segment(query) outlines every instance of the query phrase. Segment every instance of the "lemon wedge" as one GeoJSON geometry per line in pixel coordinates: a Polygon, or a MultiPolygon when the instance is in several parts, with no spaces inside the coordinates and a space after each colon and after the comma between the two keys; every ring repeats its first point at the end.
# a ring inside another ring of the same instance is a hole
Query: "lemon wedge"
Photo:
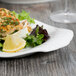
{"type": "Polygon", "coordinates": [[[26,44],[26,41],[23,39],[19,37],[11,35],[7,35],[7,38],[6,36],[5,41],[3,45],[3,51],[9,53],[17,52],[18,51],[24,48],[26,44]]]}

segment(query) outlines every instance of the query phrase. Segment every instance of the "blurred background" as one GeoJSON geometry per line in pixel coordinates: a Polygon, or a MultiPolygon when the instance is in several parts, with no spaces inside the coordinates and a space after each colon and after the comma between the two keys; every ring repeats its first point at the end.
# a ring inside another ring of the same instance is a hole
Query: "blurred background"
{"type": "Polygon", "coordinates": [[[53,0],[0,0],[3,2],[14,4],[24,4],[37,3],[46,2],[51,1],[55,1],[53,0]]]}

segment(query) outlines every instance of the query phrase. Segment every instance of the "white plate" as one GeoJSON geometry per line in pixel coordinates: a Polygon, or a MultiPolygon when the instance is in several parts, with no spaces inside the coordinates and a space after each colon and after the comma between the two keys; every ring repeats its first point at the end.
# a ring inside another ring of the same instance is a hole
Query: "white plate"
{"type": "Polygon", "coordinates": [[[74,36],[73,31],[67,29],[57,28],[50,25],[48,25],[39,21],[35,20],[36,24],[32,25],[31,25],[33,29],[36,25],[37,24],[41,25],[39,26],[43,25],[44,28],[47,29],[48,33],[49,33],[50,37],[46,42],[36,47],[32,48],[25,48],[19,51],[19,52],[13,53],[9,53],[1,52],[0,50],[0,57],[2,58],[6,58],[19,57],[25,56],[29,54],[31,54],[37,52],[48,52],[56,50],[66,46],[69,44],[73,37],[74,36]]]}

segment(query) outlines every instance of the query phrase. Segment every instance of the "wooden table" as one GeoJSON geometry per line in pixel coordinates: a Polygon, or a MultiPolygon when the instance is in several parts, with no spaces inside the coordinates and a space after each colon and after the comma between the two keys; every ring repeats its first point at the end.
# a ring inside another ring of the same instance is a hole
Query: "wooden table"
{"type": "Polygon", "coordinates": [[[14,10],[18,12],[18,10],[22,10],[23,9],[27,11],[28,12],[30,12],[30,16],[36,19],[51,25],[53,26],[67,28],[73,30],[75,35],[74,36],[74,37],[70,44],[66,47],[60,49],[53,52],[45,53],[36,53],[32,55],[25,57],[21,58],[9,59],[1,59],[0,57],[0,76],[76,76],[76,24],[62,24],[51,21],[49,17],[51,13],[50,11],[51,7],[51,3],[47,2],[49,3],[36,4],[30,5],[14,5],[2,3],[0,1],[0,8],[2,7],[3,9],[3,7],[8,9],[10,10],[14,10]]]}

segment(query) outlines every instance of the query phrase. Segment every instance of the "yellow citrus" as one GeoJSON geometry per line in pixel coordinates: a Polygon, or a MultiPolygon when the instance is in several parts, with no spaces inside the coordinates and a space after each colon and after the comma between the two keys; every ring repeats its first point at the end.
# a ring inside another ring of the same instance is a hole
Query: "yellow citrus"
{"type": "Polygon", "coordinates": [[[19,37],[11,35],[7,35],[7,38],[6,36],[5,41],[3,45],[3,51],[6,52],[11,53],[16,52],[24,48],[26,44],[26,41],[23,39],[19,37]]]}

